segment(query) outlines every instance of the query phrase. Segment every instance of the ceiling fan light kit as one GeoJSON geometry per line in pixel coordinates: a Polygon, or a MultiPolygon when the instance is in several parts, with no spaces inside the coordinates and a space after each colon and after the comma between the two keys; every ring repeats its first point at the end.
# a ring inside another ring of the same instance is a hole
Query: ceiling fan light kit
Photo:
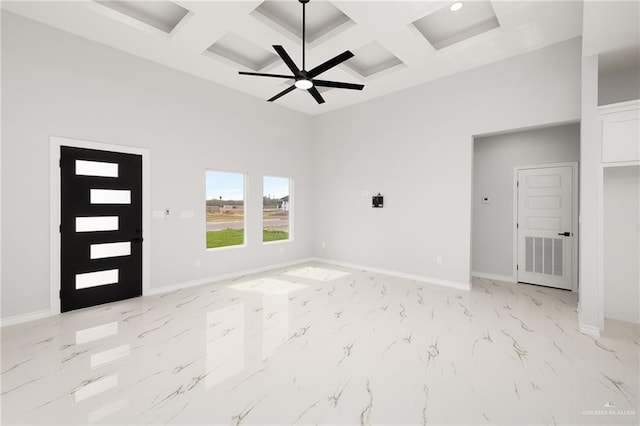
{"type": "Polygon", "coordinates": [[[313,87],[313,83],[311,80],[303,79],[299,79],[294,83],[297,88],[300,89],[305,89],[307,90],[313,87]]]}
{"type": "Polygon", "coordinates": [[[273,45],[274,49],[293,74],[294,75],[287,75],[263,73],[247,72],[240,71],[239,75],[247,75],[265,77],[288,79],[294,79],[295,83],[274,96],[267,101],[272,102],[297,88],[308,91],[319,105],[325,102],[316,87],[323,87],[356,90],[362,90],[365,85],[359,84],[321,80],[314,78],[324,72],[338,65],[354,56],[353,53],[348,50],[321,64],[308,71],[306,69],[306,4],[311,0],[298,0],[302,5],[302,69],[299,69],[285,50],[282,45],[273,45]]]}

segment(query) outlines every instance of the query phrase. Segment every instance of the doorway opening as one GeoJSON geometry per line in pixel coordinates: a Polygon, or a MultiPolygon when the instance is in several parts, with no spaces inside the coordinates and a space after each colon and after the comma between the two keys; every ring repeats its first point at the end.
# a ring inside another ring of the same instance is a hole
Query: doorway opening
{"type": "MultiPolygon", "coordinates": [[[[553,237],[546,241],[543,236],[538,248],[536,236],[530,235],[533,239],[527,240],[523,237],[523,254],[528,240],[533,254],[533,273],[541,267],[535,261],[541,262],[542,272],[548,271],[560,273],[560,269],[554,270],[554,238],[568,241],[555,243],[557,258],[570,259],[568,270],[562,269],[562,277],[570,270],[570,289],[577,291],[577,219],[578,211],[577,200],[578,186],[577,165],[580,155],[580,125],[576,122],[529,129],[474,136],[472,208],[472,276],[506,282],[532,282],[531,276],[524,279],[518,275],[521,269],[526,268],[526,258],[518,262],[518,234],[519,228],[517,203],[518,199],[517,183],[517,168],[524,169],[546,168],[552,166],[569,167],[573,188],[571,198],[571,227],[556,231],[553,237]],[[560,232],[570,232],[570,236],[558,236],[560,232]],[[536,250],[542,250],[541,255],[535,258],[536,250]],[[568,243],[570,250],[563,250],[568,243]],[[549,259],[545,265],[545,253],[549,259]]],[[[541,208],[551,199],[535,198],[541,208]]],[[[545,224],[539,221],[538,225],[550,226],[550,222],[545,224]]],[[[558,180],[550,177],[540,179],[558,180]]]]}

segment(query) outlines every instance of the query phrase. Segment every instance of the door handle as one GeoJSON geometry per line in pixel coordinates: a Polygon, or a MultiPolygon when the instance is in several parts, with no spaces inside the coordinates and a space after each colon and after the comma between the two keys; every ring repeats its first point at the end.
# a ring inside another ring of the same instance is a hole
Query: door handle
{"type": "Polygon", "coordinates": [[[558,233],[559,236],[572,236],[572,233],[570,232],[561,232],[563,233],[558,233]]]}

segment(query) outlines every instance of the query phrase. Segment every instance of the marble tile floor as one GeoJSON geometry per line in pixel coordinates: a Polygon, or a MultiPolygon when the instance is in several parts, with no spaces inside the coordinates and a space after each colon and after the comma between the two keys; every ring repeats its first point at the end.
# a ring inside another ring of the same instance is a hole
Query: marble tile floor
{"type": "Polygon", "coordinates": [[[402,425],[425,424],[639,424],[640,326],[607,320],[605,335],[597,339],[577,332],[576,295],[566,291],[477,279],[469,292],[320,263],[310,263],[253,276],[100,306],[1,329],[1,424],[219,424],[248,425],[321,424],[342,425],[375,424],[402,425]]]}

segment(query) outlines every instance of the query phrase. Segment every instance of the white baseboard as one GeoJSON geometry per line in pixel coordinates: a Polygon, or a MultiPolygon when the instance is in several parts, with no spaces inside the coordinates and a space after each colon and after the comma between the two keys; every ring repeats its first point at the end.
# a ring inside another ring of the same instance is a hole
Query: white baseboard
{"type": "Polygon", "coordinates": [[[188,281],[168,285],[157,288],[151,288],[144,296],[156,295],[187,288],[217,282],[234,279],[240,277],[264,272],[310,262],[316,259],[312,258],[304,258],[292,261],[256,268],[225,274],[188,281]]]}
{"type": "Polygon", "coordinates": [[[341,266],[356,269],[364,270],[370,272],[402,278],[432,284],[468,291],[471,289],[471,283],[466,283],[447,280],[423,276],[385,269],[362,265],[358,265],[346,262],[321,258],[313,258],[312,260],[319,262],[341,266]]]}
{"type": "Polygon", "coordinates": [[[594,337],[600,337],[600,328],[596,327],[582,323],[579,323],[579,331],[584,334],[594,337]]]}
{"type": "Polygon", "coordinates": [[[18,315],[10,317],[0,319],[0,327],[2,327],[19,324],[39,319],[45,318],[51,316],[49,309],[30,313],[18,315]]]}
{"type": "Polygon", "coordinates": [[[479,272],[472,272],[472,276],[474,277],[491,280],[511,283],[515,283],[518,281],[512,276],[510,276],[495,274],[479,272]]]}

